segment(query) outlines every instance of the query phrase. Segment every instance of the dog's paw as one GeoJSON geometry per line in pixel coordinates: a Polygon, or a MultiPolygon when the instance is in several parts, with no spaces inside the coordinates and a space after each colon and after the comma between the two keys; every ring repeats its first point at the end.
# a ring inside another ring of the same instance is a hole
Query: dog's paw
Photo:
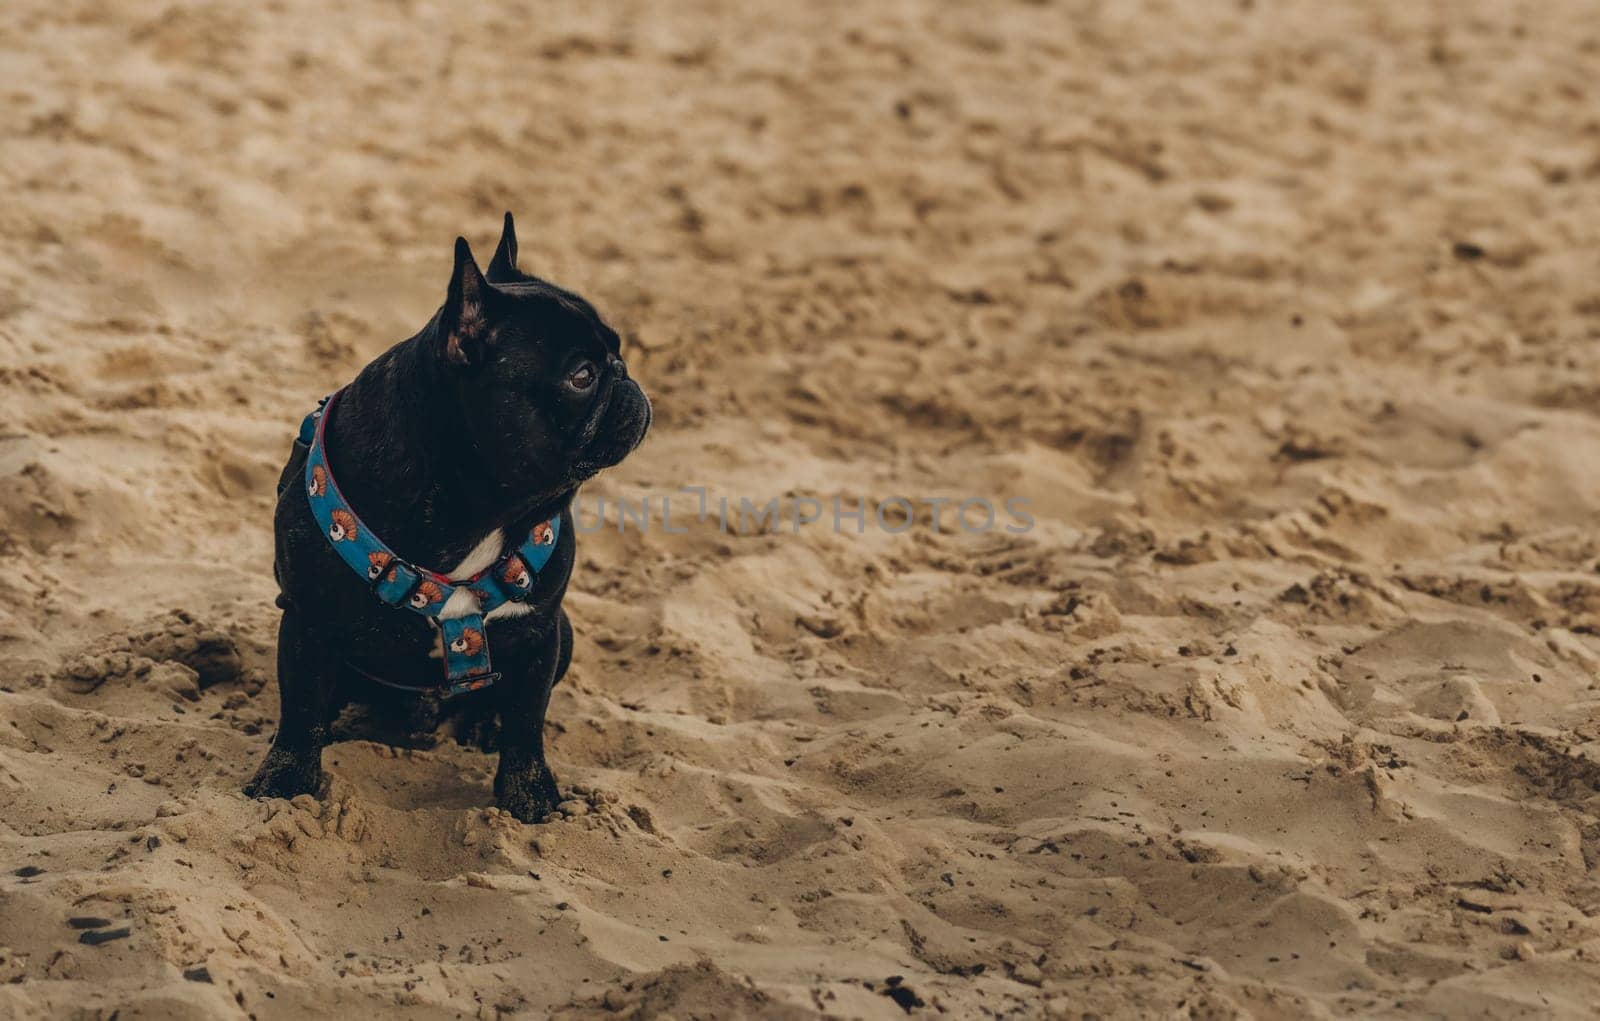
{"type": "Polygon", "coordinates": [[[513,791],[499,795],[496,800],[499,807],[524,823],[537,823],[543,821],[556,807],[556,800],[527,791],[513,791]]]}
{"type": "Polygon", "coordinates": [[[560,800],[560,794],[552,776],[546,773],[538,777],[525,775],[498,777],[496,785],[496,802],[499,807],[524,823],[538,823],[555,810],[560,800]]]}
{"type": "Polygon", "coordinates": [[[316,795],[322,787],[325,777],[318,763],[306,761],[274,748],[253,778],[243,788],[244,793],[251,798],[276,798],[291,799],[302,794],[316,795]]]}

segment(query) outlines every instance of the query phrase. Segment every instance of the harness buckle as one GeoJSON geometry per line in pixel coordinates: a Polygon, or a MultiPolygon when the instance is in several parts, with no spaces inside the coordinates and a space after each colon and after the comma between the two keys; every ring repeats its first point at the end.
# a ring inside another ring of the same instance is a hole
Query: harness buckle
{"type": "Polygon", "coordinates": [[[397,559],[368,580],[369,591],[381,602],[394,607],[404,607],[425,579],[421,572],[411,569],[401,561],[397,559]],[[391,587],[398,583],[404,586],[397,591],[391,587]],[[390,587],[389,595],[383,591],[386,586],[390,587]]]}
{"type": "Polygon", "coordinates": [[[439,697],[444,700],[480,690],[491,686],[503,676],[498,671],[484,674],[469,676],[457,682],[450,683],[440,689],[439,697]]]}

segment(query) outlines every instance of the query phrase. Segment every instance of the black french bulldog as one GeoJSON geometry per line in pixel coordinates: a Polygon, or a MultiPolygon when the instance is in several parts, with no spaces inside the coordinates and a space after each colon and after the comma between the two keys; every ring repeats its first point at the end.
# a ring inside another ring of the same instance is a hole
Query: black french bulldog
{"type": "MultiPolygon", "coordinates": [[[[640,443],[651,421],[651,405],[619,356],[619,338],[586,300],[517,269],[514,223],[507,212],[502,236],[485,278],[464,239],[456,240],[454,269],[444,304],[425,328],[373,360],[340,394],[325,426],[328,468],[357,516],[404,561],[447,573],[471,554],[480,567],[521,543],[535,524],[561,516],[556,548],[524,600],[486,620],[498,682],[465,700],[483,700],[500,717],[499,762],[494,787],[498,805],[527,823],[539,820],[562,799],[543,748],[543,724],[551,692],[571,661],[572,630],[561,604],[574,560],[575,534],[569,503],[580,483],[620,461],[640,443]]],[[[278,653],[281,723],[268,756],[244,790],[249,796],[290,798],[322,787],[321,755],[332,722],[346,703],[373,691],[373,677],[424,689],[442,681],[436,629],[430,620],[383,602],[339,556],[314,518],[303,483],[307,449],[298,444],[285,469],[275,516],[278,604],[282,609],[278,653]]]]}

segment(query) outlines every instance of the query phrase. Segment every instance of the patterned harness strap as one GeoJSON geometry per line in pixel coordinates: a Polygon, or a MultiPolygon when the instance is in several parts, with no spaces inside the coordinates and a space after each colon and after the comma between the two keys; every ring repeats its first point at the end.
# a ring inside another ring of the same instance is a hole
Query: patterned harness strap
{"type": "Polygon", "coordinates": [[[379,601],[426,616],[441,632],[446,680],[439,691],[446,698],[489,686],[500,676],[492,670],[484,616],[507,602],[521,602],[531,592],[534,578],[553,555],[560,528],[559,517],[535,524],[526,540],[482,571],[458,581],[402,560],[363,523],[340,491],[327,460],[324,430],[339,392],[324,398],[302,424],[298,440],[309,449],[303,478],[313,516],[340,558],[367,582],[379,601]],[[446,603],[462,588],[476,596],[477,608],[473,613],[440,617],[446,603]]]}

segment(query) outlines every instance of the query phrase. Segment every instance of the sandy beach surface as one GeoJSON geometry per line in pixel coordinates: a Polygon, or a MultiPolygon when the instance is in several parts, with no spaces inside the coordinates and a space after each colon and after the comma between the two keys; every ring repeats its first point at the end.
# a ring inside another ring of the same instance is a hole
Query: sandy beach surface
{"type": "Polygon", "coordinates": [[[1585,1017],[1600,999],[1600,297],[1600,10],[1590,3],[1166,2],[508,4],[12,2],[0,9],[0,1010],[4,1018],[576,1018],[1585,1017]],[[674,528],[584,535],[568,605],[579,639],[547,732],[570,812],[533,827],[489,809],[494,758],[433,727],[397,748],[356,725],[326,753],[327,796],[258,803],[240,795],[277,725],[270,507],[294,427],[315,400],[425,321],[442,298],[456,233],[488,256],[506,208],[518,214],[523,266],[584,292],[617,324],[658,417],[643,448],[583,491],[586,524],[597,501],[673,501],[674,528]],[[784,507],[934,497],[1028,500],[1032,529],[968,532],[922,508],[903,531],[822,522],[740,535],[694,519],[687,487],[784,507]]]}

